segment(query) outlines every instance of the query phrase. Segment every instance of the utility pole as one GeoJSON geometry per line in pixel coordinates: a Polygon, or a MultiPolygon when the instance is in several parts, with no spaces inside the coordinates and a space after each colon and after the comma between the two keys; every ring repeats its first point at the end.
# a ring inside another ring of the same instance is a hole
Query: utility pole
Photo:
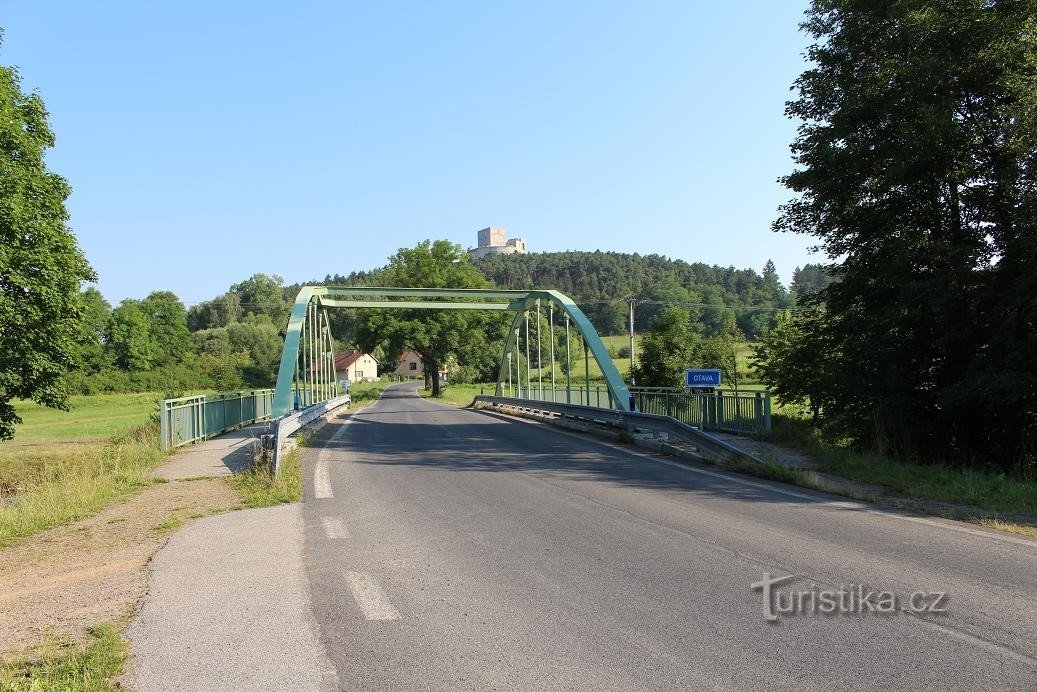
{"type": "Polygon", "coordinates": [[[634,318],[634,307],[637,300],[636,296],[631,295],[627,297],[629,304],[629,341],[630,363],[630,382],[632,386],[636,384],[634,376],[635,343],[634,332],[635,327],[634,318]]]}

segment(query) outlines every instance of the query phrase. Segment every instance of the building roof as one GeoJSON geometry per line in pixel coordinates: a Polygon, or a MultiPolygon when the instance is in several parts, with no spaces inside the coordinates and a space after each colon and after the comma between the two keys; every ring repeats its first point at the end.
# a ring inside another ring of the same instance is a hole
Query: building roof
{"type": "Polygon", "coordinates": [[[364,354],[358,351],[353,351],[348,353],[342,354],[335,357],[335,367],[336,371],[346,369],[366,354],[364,354]]]}

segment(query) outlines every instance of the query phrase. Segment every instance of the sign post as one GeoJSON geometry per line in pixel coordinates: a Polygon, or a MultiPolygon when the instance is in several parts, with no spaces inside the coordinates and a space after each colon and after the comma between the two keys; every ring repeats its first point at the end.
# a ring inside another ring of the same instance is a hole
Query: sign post
{"type": "Polygon", "coordinates": [[[698,388],[713,389],[721,386],[721,371],[718,369],[694,369],[690,368],[686,370],[686,387],[691,388],[698,388]]]}

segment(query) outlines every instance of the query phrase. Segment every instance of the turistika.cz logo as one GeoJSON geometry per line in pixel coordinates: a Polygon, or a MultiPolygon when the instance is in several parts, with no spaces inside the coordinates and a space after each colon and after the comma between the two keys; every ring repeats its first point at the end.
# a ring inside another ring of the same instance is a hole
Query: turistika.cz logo
{"type": "Polygon", "coordinates": [[[850,615],[869,614],[891,615],[897,613],[922,614],[929,613],[938,614],[945,613],[948,600],[946,592],[915,591],[902,600],[895,592],[873,590],[862,584],[841,585],[837,590],[823,589],[813,582],[807,589],[795,590],[782,590],[777,588],[799,579],[799,575],[774,576],[764,572],[762,580],[750,584],[751,591],[761,591],[763,598],[763,611],[765,619],[770,622],[777,622],[781,616],[797,615],[834,614],[850,615]]]}

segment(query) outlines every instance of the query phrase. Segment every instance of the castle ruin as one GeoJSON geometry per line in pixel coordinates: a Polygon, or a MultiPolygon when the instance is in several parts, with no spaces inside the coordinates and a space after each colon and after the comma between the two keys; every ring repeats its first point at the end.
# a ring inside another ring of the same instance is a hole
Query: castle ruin
{"type": "Polygon", "coordinates": [[[528,254],[524,239],[520,238],[508,239],[505,229],[500,227],[488,227],[478,231],[478,247],[468,249],[473,259],[477,259],[494,254],[528,254]]]}

